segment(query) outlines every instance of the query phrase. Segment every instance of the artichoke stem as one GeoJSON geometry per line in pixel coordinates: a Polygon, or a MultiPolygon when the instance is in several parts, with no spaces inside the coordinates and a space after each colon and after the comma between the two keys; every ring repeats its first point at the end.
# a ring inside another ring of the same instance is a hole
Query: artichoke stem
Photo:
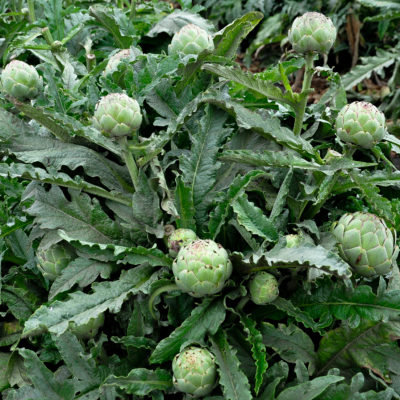
{"type": "Polygon", "coordinates": [[[127,167],[134,187],[136,192],[138,185],[138,169],[136,165],[136,163],[131,152],[128,147],[127,139],[125,136],[121,138],[120,137],[119,142],[122,148],[122,156],[127,167]]]}
{"type": "MultiPolygon", "coordinates": [[[[306,54],[305,59],[306,61],[305,70],[302,88],[302,93],[309,90],[311,86],[311,83],[314,72],[313,64],[314,54],[310,52],[310,53],[306,54]]],[[[302,128],[305,111],[307,104],[308,96],[304,96],[297,106],[295,111],[296,113],[294,128],[293,130],[295,135],[300,135],[302,128]]]]}
{"type": "Polygon", "coordinates": [[[156,321],[157,317],[154,311],[154,307],[153,304],[155,299],[161,294],[165,292],[175,291],[176,290],[180,290],[176,284],[168,284],[166,285],[161,287],[154,291],[150,297],[148,303],[148,308],[151,315],[156,321]]]}
{"type": "Polygon", "coordinates": [[[34,4],[34,0],[29,0],[27,1],[28,9],[28,13],[30,22],[33,23],[36,21],[36,18],[34,4]]]}

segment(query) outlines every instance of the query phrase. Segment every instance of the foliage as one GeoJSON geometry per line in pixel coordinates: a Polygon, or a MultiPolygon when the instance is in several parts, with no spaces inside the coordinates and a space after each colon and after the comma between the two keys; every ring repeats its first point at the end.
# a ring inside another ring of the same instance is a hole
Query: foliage
{"type": "MultiPolygon", "coordinates": [[[[2,70],[13,58],[25,62],[37,71],[42,85],[34,99],[12,97],[14,92],[2,89],[0,96],[0,387],[4,400],[43,399],[185,399],[174,381],[172,361],[191,346],[214,362],[206,399],[248,400],[325,399],[399,399],[400,275],[394,255],[389,274],[377,277],[363,277],[341,257],[331,227],[346,213],[374,213],[394,232],[400,232],[400,175],[390,158],[400,149],[394,119],[400,111],[396,102],[398,75],[396,37],[390,37],[400,13],[396,2],[324,2],[323,8],[311,1],[180,1],[174,5],[161,1],[5,1],[0,1],[0,48],[2,70]],[[363,91],[366,79],[385,78],[392,91],[380,106],[391,131],[368,147],[353,147],[336,139],[335,120],[348,99],[371,101],[373,97],[363,91]],[[313,54],[300,55],[288,50],[287,31],[295,17],[312,9],[328,13],[339,33],[328,60],[313,54]],[[332,60],[346,58],[352,44],[343,39],[346,28],[358,21],[365,21],[361,31],[368,40],[368,26],[379,27],[380,48],[375,52],[364,47],[360,64],[333,70],[332,60]],[[167,52],[173,36],[189,23],[198,26],[212,43],[195,53],[167,52]],[[193,286],[193,269],[199,282],[206,283],[212,269],[213,284],[219,289],[199,298],[181,290],[171,268],[184,257],[185,280],[193,286]],[[189,257],[192,243],[213,243],[195,260],[189,257]],[[95,106],[103,97],[125,100],[123,105],[108,101],[106,110],[95,106]],[[107,131],[111,117],[119,125],[118,136],[107,131]],[[323,94],[315,91],[315,77],[325,81],[323,94]],[[53,275],[46,274],[39,261],[51,262],[53,275]],[[229,273],[220,276],[219,252],[229,273]],[[260,293],[260,286],[273,283],[272,293],[260,293]],[[246,62],[258,66],[256,70],[244,68],[243,59],[246,48],[246,62]],[[268,298],[253,303],[255,290],[268,298]],[[303,89],[295,86],[304,69],[303,89]],[[256,276],[268,277],[268,281],[254,281],[256,276]],[[258,65],[262,52],[269,53],[258,65]],[[138,118],[131,127],[131,114],[138,118]]],[[[201,372],[189,376],[201,381],[201,372]]]]}

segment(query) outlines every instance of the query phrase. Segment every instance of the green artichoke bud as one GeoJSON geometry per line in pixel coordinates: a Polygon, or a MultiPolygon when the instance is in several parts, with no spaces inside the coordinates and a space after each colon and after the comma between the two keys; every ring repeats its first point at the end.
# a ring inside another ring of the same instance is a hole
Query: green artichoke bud
{"type": "Polygon", "coordinates": [[[277,298],[279,294],[278,283],[275,277],[271,274],[264,271],[260,271],[255,274],[251,280],[249,284],[249,290],[251,299],[255,304],[262,305],[272,302],[277,298]]]}
{"type": "Polygon", "coordinates": [[[182,53],[186,55],[193,54],[199,54],[203,51],[207,49],[211,51],[214,50],[214,44],[211,36],[203,29],[193,24],[188,24],[181,28],[173,37],[171,43],[168,47],[168,54],[175,54],[182,53]]]}
{"type": "Polygon", "coordinates": [[[394,231],[390,230],[382,219],[371,213],[355,212],[357,213],[347,213],[342,216],[334,228],[333,233],[337,240],[339,252],[343,259],[349,263],[357,273],[363,276],[368,277],[387,274],[391,270],[392,264],[398,253],[398,249],[396,245],[396,235],[394,231]]]}
{"type": "Polygon", "coordinates": [[[107,137],[118,137],[127,136],[139,129],[142,121],[142,117],[140,107],[137,101],[124,94],[118,93],[113,93],[104,97],[97,103],[94,115],[94,123],[107,137]]]}
{"type": "Polygon", "coordinates": [[[173,272],[177,286],[183,291],[188,293],[195,297],[200,297],[217,293],[221,291],[232,272],[232,264],[225,249],[220,245],[211,240],[196,240],[181,248],[176,259],[174,261],[172,266],[173,272]]]}
{"type": "Polygon", "coordinates": [[[78,338],[83,340],[86,339],[90,339],[96,336],[97,333],[99,329],[103,326],[104,322],[104,313],[100,314],[95,318],[91,318],[86,324],[79,326],[73,325],[71,328],[71,332],[77,336],[78,338]]]}
{"type": "Polygon", "coordinates": [[[74,253],[69,249],[59,244],[56,244],[47,249],[39,248],[37,252],[38,265],[37,266],[43,276],[51,281],[55,280],[61,273],[62,270],[67,267],[70,262],[74,259],[74,253]]]}
{"type": "Polygon", "coordinates": [[[286,242],[286,247],[288,248],[297,247],[301,244],[302,240],[303,239],[299,236],[301,235],[291,234],[289,234],[285,236],[286,242]]]}
{"type": "Polygon", "coordinates": [[[112,73],[117,70],[119,64],[120,64],[121,60],[125,58],[129,58],[134,53],[129,49],[125,49],[118,52],[111,57],[110,58],[107,64],[103,73],[105,76],[112,73]]]}
{"type": "Polygon", "coordinates": [[[295,19],[290,30],[289,29],[288,38],[295,52],[304,54],[306,53],[315,52],[325,54],[329,52],[336,39],[336,29],[331,20],[331,19],[320,13],[316,12],[308,12],[303,15],[295,19]]]}
{"type": "Polygon", "coordinates": [[[195,232],[189,229],[180,228],[175,230],[171,234],[168,238],[168,243],[167,245],[169,249],[169,253],[172,257],[176,257],[181,247],[186,245],[197,239],[197,236],[195,232]]]}
{"type": "Polygon", "coordinates": [[[180,353],[176,355],[172,362],[173,378],[173,383],[177,390],[189,394],[195,398],[205,396],[212,391],[216,383],[217,374],[215,360],[213,354],[205,348],[194,347],[190,347],[185,349],[180,353]]]}
{"type": "Polygon", "coordinates": [[[1,76],[1,82],[3,90],[9,95],[20,100],[32,99],[37,96],[42,87],[42,81],[38,73],[34,67],[24,62],[17,60],[12,60],[3,70],[1,76]]]}
{"type": "Polygon", "coordinates": [[[343,107],[339,113],[336,120],[336,126],[337,136],[344,142],[354,144],[367,149],[371,148],[377,143],[383,139],[386,131],[384,114],[378,110],[375,106],[370,103],[361,101],[361,102],[356,101],[343,107]]]}

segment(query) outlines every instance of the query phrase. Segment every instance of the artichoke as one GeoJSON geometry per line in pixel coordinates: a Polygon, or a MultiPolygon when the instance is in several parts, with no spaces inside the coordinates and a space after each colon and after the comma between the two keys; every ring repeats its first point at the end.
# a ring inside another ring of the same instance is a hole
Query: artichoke
{"type": "Polygon", "coordinates": [[[333,233],[337,240],[339,252],[343,259],[349,263],[356,272],[363,276],[368,277],[379,275],[384,275],[390,272],[393,262],[397,256],[398,250],[396,243],[396,235],[394,231],[389,229],[384,221],[375,215],[370,213],[357,212],[355,213],[347,213],[342,216],[334,228],[333,233]]]}
{"type": "Polygon", "coordinates": [[[170,44],[168,47],[168,53],[172,55],[182,53],[186,55],[193,54],[199,54],[203,51],[207,49],[211,51],[214,50],[214,44],[211,36],[203,29],[193,24],[189,24],[184,26],[174,35],[170,44]]]}
{"type": "Polygon", "coordinates": [[[172,257],[176,257],[181,247],[182,247],[197,239],[196,233],[190,229],[185,229],[182,228],[174,230],[168,238],[168,243],[167,245],[169,249],[169,253],[172,257]]]}
{"type": "Polygon", "coordinates": [[[37,252],[38,265],[37,266],[43,276],[51,281],[55,280],[61,273],[61,272],[74,258],[74,253],[70,249],[59,244],[56,244],[47,249],[39,248],[37,252]]]}
{"type": "Polygon", "coordinates": [[[289,41],[296,52],[304,54],[314,52],[325,54],[329,52],[336,39],[336,29],[331,20],[331,19],[320,13],[316,12],[308,12],[303,15],[295,19],[289,31],[288,36],[289,41]]]}
{"type": "Polygon", "coordinates": [[[91,318],[86,324],[78,326],[74,325],[71,326],[71,332],[77,336],[78,338],[83,340],[86,339],[90,339],[96,336],[97,333],[99,329],[103,326],[104,322],[104,314],[102,313],[95,318],[91,318]]]}
{"type": "Polygon", "coordinates": [[[180,353],[176,355],[172,362],[173,378],[173,383],[177,390],[189,394],[195,398],[205,396],[211,392],[216,383],[216,367],[214,357],[206,348],[190,347],[185,349],[180,353]]]}
{"type": "Polygon", "coordinates": [[[181,248],[176,259],[174,261],[172,266],[173,272],[177,286],[183,291],[188,293],[195,297],[200,297],[217,293],[221,291],[232,272],[232,264],[225,249],[220,245],[211,240],[196,240],[181,248]]]}
{"type": "Polygon", "coordinates": [[[112,137],[120,137],[127,136],[139,129],[142,121],[142,117],[139,105],[137,101],[124,94],[118,93],[114,93],[103,97],[97,104],[94,116],[94,124],[103,132],[105,136],[112,137]]]}
{"type": "Polygon", "coordinates": [[[275,277],[271,274],[264,271],[256,273],[252,278],[249,284],[250,297],[253,302],[258,305],[263,305],[269,303],[273,301],[277,298],[279,294],[278,283],[275,277]]]}
{"type": "Polygon", "coordinates": [[[135,54],[133,52],[131,49],[124,49],[111,56],[107,64],[103,73],[104,76],[108,75],[117,70],[118,66],[120,63],[122,59],[127,58],[127,59],[135,54]]]}
{"type": "Polygon", "coordinates": [[[344,142],[356,145],[367,149],[371,148],[383,138],[386,132],[385,123],[385,117],[383,113],[378,110],[375,106],[370,103],[361,101],[361,102],[356,101],[343,107],[339,113],[336,120],[336,128],[337,136],[344,142]]]}
{"type": "Polygon", "coordinates": [[[1,82],[3,90],[9,95],[18,99],[21,100],[31,99],[37,96],[42,87],[42,81],[38,73],[34,67],[24,62],[17,60],[12,60],[3,70],[1,76],[1,82]]]}

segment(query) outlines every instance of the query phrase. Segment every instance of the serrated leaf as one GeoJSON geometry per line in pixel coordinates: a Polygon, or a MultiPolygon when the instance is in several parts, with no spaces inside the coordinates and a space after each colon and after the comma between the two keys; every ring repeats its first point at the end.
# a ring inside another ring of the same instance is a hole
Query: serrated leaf
{"type": "Polygon", "coordinates": [[[111,192],[103,188],[84,181],[78,176],[72,178],[67,174],[60,172],[54,172],[48,173],[43,169],[20,163],[13,163],[9,164],[5,163],[0,163],[0,176],[14,178],[20,178],[48,183],[77,190],[82,190],[89,193],[130,206],[131,204],[131,198],[121,193],[111,192]]]}
{"type": "Polygon", "coordinates": [[[29,196],[34,197],[34,202],[28,210],[28,213],[36,217],[36,223],[40,225],[42,229],[62,229],[71,237],[77,240],[81,239],[98,243],[120,243],[124,235],[122,229],[113,221],[108,216],[101,207],[98,200],[94,198],[92,199],[86,194],[70,190],[71,201],[67,200],[61,190],[57,186],[52,186],[50,190],[46,192],[42,187],[36,186],[34,191],[29,192],[29,196]]]}
{"type": "Polygon", "coordinates": [[[192,202],[196,212],[196,223],[201,226],[208,214],[207,206],[211,203],[210,192],[214,185],[217,173],[221,165],[217,160],[219,149],[225,139],[231,133],[231,129],[223,128],[228,115],[220,110],[208,105],[205,109],[205,113],[198,123],[197,129],[193,130],[190,136],[191,140],[191,153],[190,157],[184,156],[180,158],[180,168],[182,172],[182,179],[187,187],[189,187],[193,198],[192,202]]]}
{"type": "Polygon", "coordinates": [[[144,348],[152,350],[156,347],[157,343],[153,340],[149,338],[143,337],[130,336],[118,337],[113,336],[111,339],[114,343],[122,344],[124,347],[129,348],[129,347],[136,348],[144,348]]]}
{"type": "Polygon", "coordinates": [[[103,386],[116,386],[124,390],[126,393],[143,396],[147,395],[155,390],[160,390],[167,391],[173,387],[171,374],[166,370],[161,369],[151,370],[143,368],[137,368],[131,370],[127,376],[110,376],[104,381],[103,386]]]}
{"type": "Polygon", "coordinates": [[[257,92],[270,99],[283,102],[295,107],[296,103],[291,92],[282,93],[281,89],[270,82],[257,78],[252,74],[239,69],[215,64],[205,64],[202,68],[228,80],[236,82],[248,88],[257,92]]]}
{"type": "Polygon", "coordinates": [[[242,191],[249,185],[252,180],[257,178],[265,174],[265,172],[259,170],[251,171],[244,176],[239,176],[234,179],[226,193],[224,193],[224,197],[218,204],[211,214],[210,216],[209,227],[210,234],[213,239],[215,239],[219,233],[228,215],[230,207],[233,203],[240,195],[242,191]]]}
{"type": "Polygon", "coordinates": [[[305,363],[309,363],[309,370],[311,376],[314,373],[316,364],[316,353],[314,349],[314,345],[310,337],[303,331],[295,325],[284,326],[284,324],[280,324],[276,327],[269,323],[264,322],[261,326],[261,332],[263,337],[263,341],[266,346],[271,348],[279,354],[284,361],[295,363],[299,360],[305,363]]]}
{"type": "Polygon", "coordinates": [[[319,373],[322,374],[331,368],[336,367],[341,368],[358,367],[370,369],[384,380],[390,381],[390,371],[389,367],[392,357],[394,362],[398,362],[400,355],[400,351],[395,340],[400,338],[400,322],[395,321],[385,322],[375,322],[363,320],[357,328],[350,327],[346,324],[338,328],[327,333],[321,340],[318,351],[319,367],[319,373]]]}
{"type": "Polygon", "coordinates": [[[237,50],[242,41],[255,27],[263,18],[263,14],[256,11],[252,11],[238,18],[215,34],[214,39],[214,43],[215,47],[214,54],[219,56],[223,56],[227,58],[232,58],[236,56],[237,50]]]}
{"type": "Polygon", "coordinates": [[[379,189],[375,186],[370,183],[365,181],[361,176],[354,172],[355,173],[351,173],[351,177],[361,191],[366,200],[370,203],[375,213],[380,216],[389,221],[394,221],[395,217],[392,211],[391,202],[386,198],[379,194],[379,189]]]}
{"type": "Polygon", "coordinates": [[[236,350],[233,349],[228,342],[226,334],[223,330],[219,330],[211,339],[212,346],[211,349],[215,357],[220,377],[219,382],[222,387],[225,399],[230,400],[252,400],[248,379],[240,368],[240,363],[236,355],[236,350]]]}
{"type": "Polygon", "coordinates": [[[75,393],[74,387],[71,381],[65,381],[62,383],[55,380],[53,373],[49,370],[32,350],[23,348],[18,350],[20,355],[24,358],[24,362],[25,366],[30,373],[30,378],[34,386],[39,392],[41,395],[43,400],[73,400],[75,393]]]}
{"type": "Polygon", "coordinates": [[[190,316],[177,328],[167,337],[161,340],[149,358],[150,363],[161,363],[165,361],[170,360],[179,352],[182,345],[189,342],[195,342],[203,339],[207,333],[214,334],[218,329],[225,318],[225,309],[222,300],[208,297],[204,299],[201,304],[194,308],[190,316]]]}
{"type": "Polygon", "coordinates": [[[70,332],[66,331],[61,336],[51,335],[65,363],[75,378],[81,381],[80,386],[81,386],[80,391],[85,391],[86,388],[93,388],[93,386],[99,386],[101,382],[101,376],[97,370],[95,360],[90,356],[86,355],[83,347],[75,335],[70,332]]]}
{"type": "Polygon", "coordinates": [[[237,215],[237,221],[250,232],[259,236],[268,241],[273,242],[278,241],[278,234],[275,226],[265,215],[260,208],[256,207],[253,203],[248,200],[246,193],[243,193],[235,199],[232,205],[234,211],[237,215]]]}
{"type": "Polygon", "coordinates": [[[345,74],[342,78],[342,82],[345,90],[348,90],[355,86],[364,80],[369,78],[373,72],[380,74],[383,70],[383,69],[388,67],[394,63],[396,59],[395,54],[381,49],[377,49],[376,56],[362,57],[361,60],[363,63],[362,65],[358,65],[351,69],[351,71],[345,74]]]}
{"type": "Polygon", "coordinates": [[[139,292],[145,293],[151,284],[157,277],[157,273],[152,275],[153,268],[147,265],[143,265],[123,272],[118,280],[110,282],[106,282],[96,283],[92,285],[93,293],[87,294],[79,291],[72,293],[66,301],[56,301],[48,305],[41,305],[25,324],[23,335],[25,337],[34,335],[47,331],[59,335],[66,331],[70,323],[73,322],[78,326],[83,325],[107,310],[113,313],[119,312],[122,304],[130,294],[135,294],[139,292]]]}
{"type": "Polygon", "coordinates": [[[309,293],[303,292],[299,292],[292,297],[294,304],[315,319],[320,319],[332,323],[336,320],[351,320],[351,324],[355,329],[364,318],[370,321],[393,320],[397,319],[400,314],[400,290],[395,290],[387,291],[379,295],[374,294],[371,287],[366,285],[360,285],[354,288],[348,288],[340,282],[333,282],[329,279],[319,283],[321,284],[309,293]]]}
{"type": "Polygon", "coordinates": [[[94,260],[83,258],[78,258],[70,262],[68,266],[61,271],[61,275],[59,275],[53,283],[50,289],[49,296],[50,301],[58,294],[70,290],[76,283],[81,288],[89,285],[96,280],[96,279],[100,274],[104,280],[105,279],[109,278],[111,271],[111,265],[94,260]]]}
{"type": "Polygon", "coordinates": [[[75,247],[82,246],[86,251],[95,255],[100,251],[105,255],[107,260],[123,264],[129,263],[133,265],[139,265],[145,263],[147,263],[152,266],[163,266],[168,267],[172,265],[172,259],[167,256],[161,251],[155,247],[151,248],[146,248],[141,246],[135,247],[129,247],[111,244],[105,244],[76,239],[72,236],[62,230],[58,230],[58,235],[63,239],[70,243],[73,243],[75,247]]]}
{"type": "Polygon", "coordinates": [[[263,338],[261,333],[258,329],[255,321],[248,317],[244,315],[240,315],[240,320],[243,326],[245,332],[247,336],[247,341],[251,344],[252,348],[252,355],[255,362],[256,367],[255,382],[254,390],[257,396],[263,382],[263,378],[266,371],[268,367],[268,363],[266,359],[266,348],[263,342],[263,338]]]}
{"type": "Polygon", "coordinates": [[[344,377],[330,375],[326,375],[328,376],[319,377],[307,382],[302,383],[293,387],[283,390],[279,395],[276,400],[291,400],[295,399],[310,400],[315,399],[319,395],[326,389],[331,385],[340,381],[344,380],[344,377]]]}

